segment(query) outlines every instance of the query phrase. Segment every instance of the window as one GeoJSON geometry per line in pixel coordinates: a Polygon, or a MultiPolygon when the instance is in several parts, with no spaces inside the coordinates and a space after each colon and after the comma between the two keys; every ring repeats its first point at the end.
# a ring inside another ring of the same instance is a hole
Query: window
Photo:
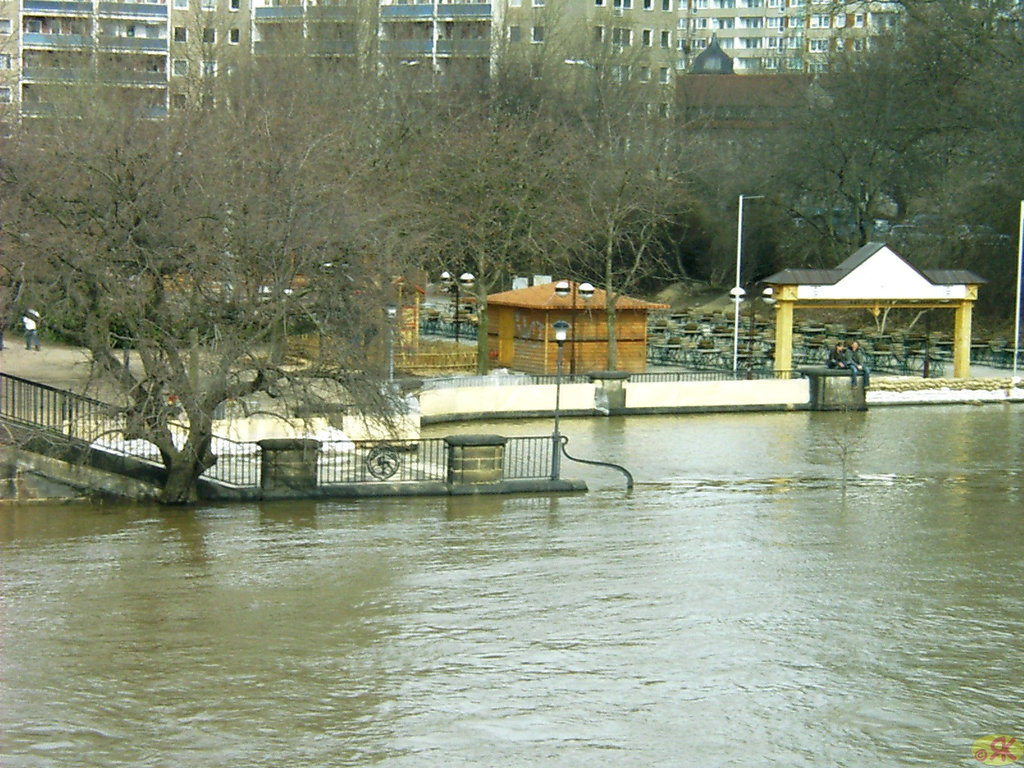
{"type": "Polygon", "coordinates": [[[238,11],[240,8],[240,0],[229,0],[229,7],[230,11],[238,11]]]}
{"type": "Polygon", "coordinates": [[[845,14],[839,14],[834,17],[832,25],[835,28],[844,28],[846,25],[846,18],[845,14]]]}
{"type": "Polygon", "coordinates": [[[705,18],[694,19],[694,29],[707,29],[709,25],[709,19],[705,18]]]}
{"type": "Polygon", "coordinates": [[[865,41],[862,39],[857,39],[853,41],[853,50],[856,52],[863,52],[865,49],[865,41]]]}
{"type": "Polygon", "coordinates": [[[532,3],[533,7],[543,7],[545,3],[545,0],[532,0],[532,3]]]}
{"type": "Polygon", "coordinates": [[[664,118],[668,118],[671,113],[671,107],[670,103],[663,102],[659,104],[659,117],[664,118]]]}
{"type": "Polygon", "coordinates": [[[828,51],[828,39],[813,39],[809,41],[809,51],[819,53],[828,51]]]}
{"type": "Polygon", "coordinates": [[[202,71],[205,76],[215,76],[217,72],[217,64],[216,60],[204,60],[202,64],[202,71]]]}
{"type": "Polygon", "coordinates": [[[783,28],[783,17],[770,17],[766,19],[766,27],[773,29],[779,29],[783,28]]]}
{"type": "Polygon", "coordinates": [[[12,100],[12,92],[10,87],[0,87],[0,103],[10,103],[12,100]]]}
{"type": "Polygon", "coordinates": [[[216,0],[200,0],[202,10],[206,10],[208,11],[216,9],[216,0]]]}
{"type": "Polygon", "coordinates": [[[184,59],[175,59],[172,63],[172,75],[177,76],[186,76],[188,72],[188,61],[184,59]]]}
{"type": "Polygon", "coordinates": [[[10,54],[0,54],[0,69],[7,70],[12,69],[12,59],[10,54]]]}
{"type": "Polygon", "coordinates": [[[810,28],[829,28],[830,24],[830,18],[828,15],[818,14],[811,15],[810,24],[810,28]]]}
{"type": "Polygon", "coordinates": [[[642,46],[647,47],[652,46],[652,38],[653,30],[647,29],[643,29],[641,37],[642,46]]]}
{"type": "Polygon", "coordinates": [[[755,29],[762,28],[764,23],[764,17],[742,17],[742,28],[755,29]]]}
{"type": "Polygon", "coordinates": [[[653,10],[653,0],[642,0],[642,7],[644,11],[649,11],[653,10]]]}
{"type": "Polygon", "coordinates": [[[543,68],[540,61],[535,61],[531,63],[531,78],[540,80],[543,76],[543,68]]]}
{"type": "Polygon", "coordinates": [[[216,42],[216,31],[212,28],[208,27],[203,29],[202,42],[205,43],[211,44],[216,42]]]}
{"type": "Polygon", "coordinates": [[[544,43],[544,26],[533,26],[531,33],[531,39],[533,43],[544,43]]]}
{"type": "Polygon", "coordinates": [[[595,6],[600,7],[604,6],[604,0],[595,0],[595,6]]]}
{"type": "Polygon", "coordinates": [[[862,29],[865,25],[865,14],[856,14],[854,20],[854,26],[862,29]]]}
{"type": "Polygon", "coordinates": [[[238,27],[229,29],[229,43],[237,45],[240,41],[240,31],[238,27]]]}
{"type": "Polygon", "coordinates": [[[613,45],[622,46],[627,46],[631,45],[632,37],[632,30],[627,28],[613,28],[612,37],[612,41],[613,45]]]}
{"type": "Polygon", "coordinates": [[[519,43],[521,40],[521,29],[519,25],[514,25],[509,27],[509,41],[513,43],[519,43]]]}
{"type": "Polygon", "coordinates": [[[173,34],[173,41],[182,43],[187,42],[187,28],[178,26],[180,27],[174,27],[173,34]]]}
{"type": "Polygon", "coordinates": [[[732,9],[736,7],[736,0],[713,0],[712,5],[713,8],[726,9],[732,9]]]}
{"type": "Polygon", "coordinates": [[[713,20],[713,28],[722,29],[733,29],[735,26],[735,18],[718,18],[713,20]]]}
{"type": "Polygon", "coordinates": [[[671,5],[671,0],[662,0],[662,4],[661,6],[663,12],[669,12],[672,10],[671,5]]]}
{"type": "Polygon", "coordinates": [[[25,27],[25,32],[34,34],[42,32],[42,20],[30,18],[26,20],[25,27]]]}
{"type": "Polygon", "coordinates": [[[605,26],[595,26],[593,31],[594,31],[593,39],[595,43],[603,43],[605,38],[605,26]]]}
{"type": "Polygon", "coordinates": [[[743,47],[747,49],[756,49],[761,47],[761,42],[759,38],[743,38],[743,47]]]}
{"type": "Polygon", "coordinates": [[[651,78],[651,70],[649,66],[641,66],[639,69],[639,77],[640,81],[645,82],[649,82],[651,78]]]}
{"type": "Polygon", "coordinates": [[[7,18],[0,18],[0,34],[11,34],[12,28],[12,24],[11,19],[7,18]]]}
{"type": "Polygon", "coordinates": [[[730,37],[720,38],[718,39],[720,47],[724,49],[731,49],[735,47],[735,43],[734,38],[730,37]]]}
{"type": "Polygon", "coordinates": [[[173,7],[176,9],[188,9],[189,5],[189,0],[173,0],[173,7]]]}
{"type": "Polygon", "coordinates": [[[693,4],[693,8],[696,10],[709,9],[709,0],[692,0],[693,4]]]}
{"type": "Polygon", "coordinates": [[[659,82],[662,84],[669,84],[669,67],[661,67],[659,70],[659,82]]]}
{"type": "Polygon", "coordinates": [[[670,32],[666,30],[662,30],[660,33],[660,48],[671,48],[671,39],[670,32]]]}
{"type": "Polygon", "coordinates": [[[187,103],[185,94],[181,93],[176,93],[171,95],[171,104],[172,108],[179,109],[183,109],[186,107],[187,103]]]}

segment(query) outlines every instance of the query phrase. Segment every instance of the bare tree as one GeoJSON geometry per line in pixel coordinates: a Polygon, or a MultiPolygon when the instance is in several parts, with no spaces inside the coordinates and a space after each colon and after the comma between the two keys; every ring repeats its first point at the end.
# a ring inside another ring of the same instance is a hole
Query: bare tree
{"type": "Polygon", "coordinates": [[[400,265],[371,250],[380,148],[368,139],[370,117],[354,114],[361,100],[350,83],[335,83],[306,66],[301,71],[253,68],[226,85],[223,101],[206,109],[182,110],[164,122],[147,119],[134,105],[106,92],[76,93],[55,107],[52,119],[22,124],[3,165],[4,260],[24,268],[27,294],[48,308],[50,326],[91,351],[97,375],[120,390],[130,435],[146,439],[158,447],[167,471],[162,499],[169,504],[194,500],[198,476],[216,460],[211,450],[213,412],[221,402],[256,392],[287,393],[310,404],[344,396],[384,412],[388,395],[379,385],[384,366],[374,366],[365,348],[383,322],[376,311],[400,265]],[[299,366],[285,357],[285,338],[305,331],[332,340],[330,353],[299,366]],[[121,347],[137,351],[142,369],[127,366],[121,347]]]}

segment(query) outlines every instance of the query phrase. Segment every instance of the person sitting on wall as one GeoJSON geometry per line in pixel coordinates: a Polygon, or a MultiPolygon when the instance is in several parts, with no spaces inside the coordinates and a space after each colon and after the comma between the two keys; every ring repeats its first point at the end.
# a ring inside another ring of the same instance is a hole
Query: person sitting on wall
{"type": "MultiPolygon", "coordinates": [[[[837,341],[834,347],[830,352],[826,361],[826,367],[832,369],[846,369],[850,368],[847,359],[845,348],[841,341],[837,341]]],[[[855,372],[851,371],[851,377],[855,382],[855,372]]]]}
{"type": "Polygon", "coordinates": [[[855,384],[857,373],[861,373],[863,378],[863,383],[865,388],[869,388],[870,370],[866,364],[866,359],[863,351],[860,347],[859,340],[851,341],[846,354],[845,361],[847,365],[851,370],[851,378],[855,384]]]}

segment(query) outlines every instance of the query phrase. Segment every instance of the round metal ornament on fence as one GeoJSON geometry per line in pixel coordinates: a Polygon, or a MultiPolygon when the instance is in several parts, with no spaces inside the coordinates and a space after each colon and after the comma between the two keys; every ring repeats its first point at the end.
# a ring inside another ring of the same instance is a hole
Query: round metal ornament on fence
{"type": "Polygon", "coordinates": [[[372,476],[380,480],[388,479],[396,473],[401,462],[398,452],[392,446],[384,445],[379,445],[370,450],[365,459],[367,470],[372,476]]]}

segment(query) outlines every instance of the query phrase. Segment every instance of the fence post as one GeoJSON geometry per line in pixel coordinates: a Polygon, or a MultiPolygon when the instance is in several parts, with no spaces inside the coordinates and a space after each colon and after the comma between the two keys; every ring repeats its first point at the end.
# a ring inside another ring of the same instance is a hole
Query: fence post
{"type": "Polygon", "coordinates": [[[509,438],[496,435],[456,435],[444,437],[447,448],[447,483],[451,486],[478,486],[499,484],[503,479],[503,463],[505,446],[509,438]]]}
{"type": "Polygon", "coordinates": [[[257,442],[261,450],[261,488],[264,498],[308,498],[316,494],[317,484],[317,466],[321,444],[319,440],[307,439],[265,439],[257,442]]]}

